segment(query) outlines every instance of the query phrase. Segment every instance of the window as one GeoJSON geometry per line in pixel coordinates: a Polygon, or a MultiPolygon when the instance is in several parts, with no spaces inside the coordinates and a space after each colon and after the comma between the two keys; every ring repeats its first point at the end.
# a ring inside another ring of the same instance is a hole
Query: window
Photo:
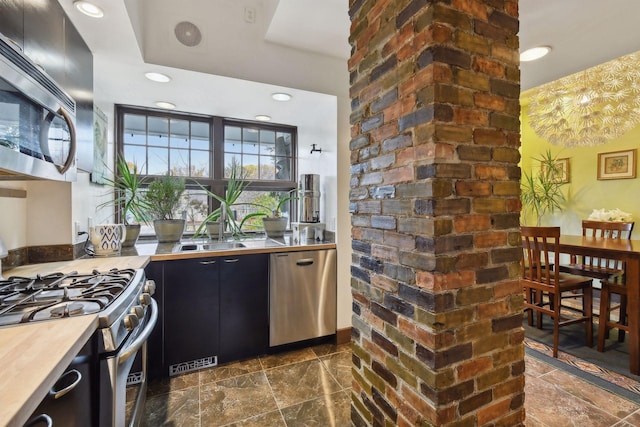
{"type": "MultiPolygon", "coordinates": [[[[242,121],[217,117],[176,113],[126,106],[116,106],[116,151],[131,165],[135,164],[144,176],[151,178],[167,174],[183,176],[187,179],[187,187],[180,210],[176,215],[186,220],[186,233],[194,232],[208,213],[217,207],[217,203],[213,198],[209,198],[201,186],[215,194],[222,195],[226,190],[226,185],[232,167],[237,167],[250,183],[242,195],[242,203],[234,207],[234,213],[240,222],[248,213],[269,211],[274,208],[280,195],[296,188],[296,143],[297,131],[295,127],[242,121]]],[[[262,222],[257,218],[252,218],[244,224],[243,231],[262,231],[262,222]]],[[[296,207],[296,203],[290,203],[282,208],[283,215],[293,219],[296,207]]],[[[153,235],[153,227],[142,228],[142,235],[153,235]]]]}

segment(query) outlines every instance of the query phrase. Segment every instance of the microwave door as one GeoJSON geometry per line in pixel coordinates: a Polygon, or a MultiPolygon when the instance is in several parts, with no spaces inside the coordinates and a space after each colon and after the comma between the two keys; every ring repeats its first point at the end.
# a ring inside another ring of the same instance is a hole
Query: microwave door
{"type": "Polygon", "coordinates": [[[76,150],[76,141],[73,123],[71,119],[64,110],[60,109],[57,113],[49,112],[46,116],[42,123],[40,134],[40,147],[44,156],[46,161],[52,162],[61,173],[66,172],[73,163],[76,150]]]}

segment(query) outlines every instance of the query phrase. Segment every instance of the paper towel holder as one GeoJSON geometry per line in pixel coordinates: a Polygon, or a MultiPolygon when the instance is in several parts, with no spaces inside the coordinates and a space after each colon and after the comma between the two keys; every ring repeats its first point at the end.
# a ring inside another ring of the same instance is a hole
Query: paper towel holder
{"type": "Polygon", "coordinates": [[[312,146],[310,153],[311,154],[313,154],[315,152],[320,152],[321,154],[322,150],[321,148],[317,148],[315,143],[313,143],[312,146]]]}

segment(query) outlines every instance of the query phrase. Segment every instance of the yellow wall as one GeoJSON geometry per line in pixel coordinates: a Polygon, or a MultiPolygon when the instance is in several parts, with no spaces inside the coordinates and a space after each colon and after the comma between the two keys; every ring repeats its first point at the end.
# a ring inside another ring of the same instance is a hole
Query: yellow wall
{"type": "MultiPolygon", "coordinates": [[[[535,173],[540,168],[533,159],[550,150],[556,158],[570,158],[570,183],[563,185],[566,199],[562,212],[557,212],[552,215],[547,215],[541,220],[541,225],[560,226],[563,234],[581,234],[581,220],[587,218],[594,209],[618,209],[633,214],[633,221],[640,222],[640,179],[597,180],[597,153],[617,151],[638,148],[640,144],[640,127],[636,127],[620,138],[599,146],[575,148],[568,148],[552,145],[537,135],[531,127],[527,115],[528,107],[523,100],[521,119],[522,153],[521,167],[523,173],[535,173]]],[[[535,225],[535,218],[527,217],[527,225],[535,225]]],[[[638,230],[633,234],[640,235],[638,230]]]]}

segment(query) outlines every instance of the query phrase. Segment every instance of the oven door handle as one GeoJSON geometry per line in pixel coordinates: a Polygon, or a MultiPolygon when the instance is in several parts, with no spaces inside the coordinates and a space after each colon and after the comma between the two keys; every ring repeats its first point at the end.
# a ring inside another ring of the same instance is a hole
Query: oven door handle
{"type": "Polygon", "coordinates": [[[119,359],[118,363],[121,364],[134,355],[135,355],[149,337],[153,330],[156,324],[158,315],[158,309],[156,301],[152,298],[150,298],[150,303],[149,307],[151,312],[149,320],[142,333],[119,355],[119,359]]]}

